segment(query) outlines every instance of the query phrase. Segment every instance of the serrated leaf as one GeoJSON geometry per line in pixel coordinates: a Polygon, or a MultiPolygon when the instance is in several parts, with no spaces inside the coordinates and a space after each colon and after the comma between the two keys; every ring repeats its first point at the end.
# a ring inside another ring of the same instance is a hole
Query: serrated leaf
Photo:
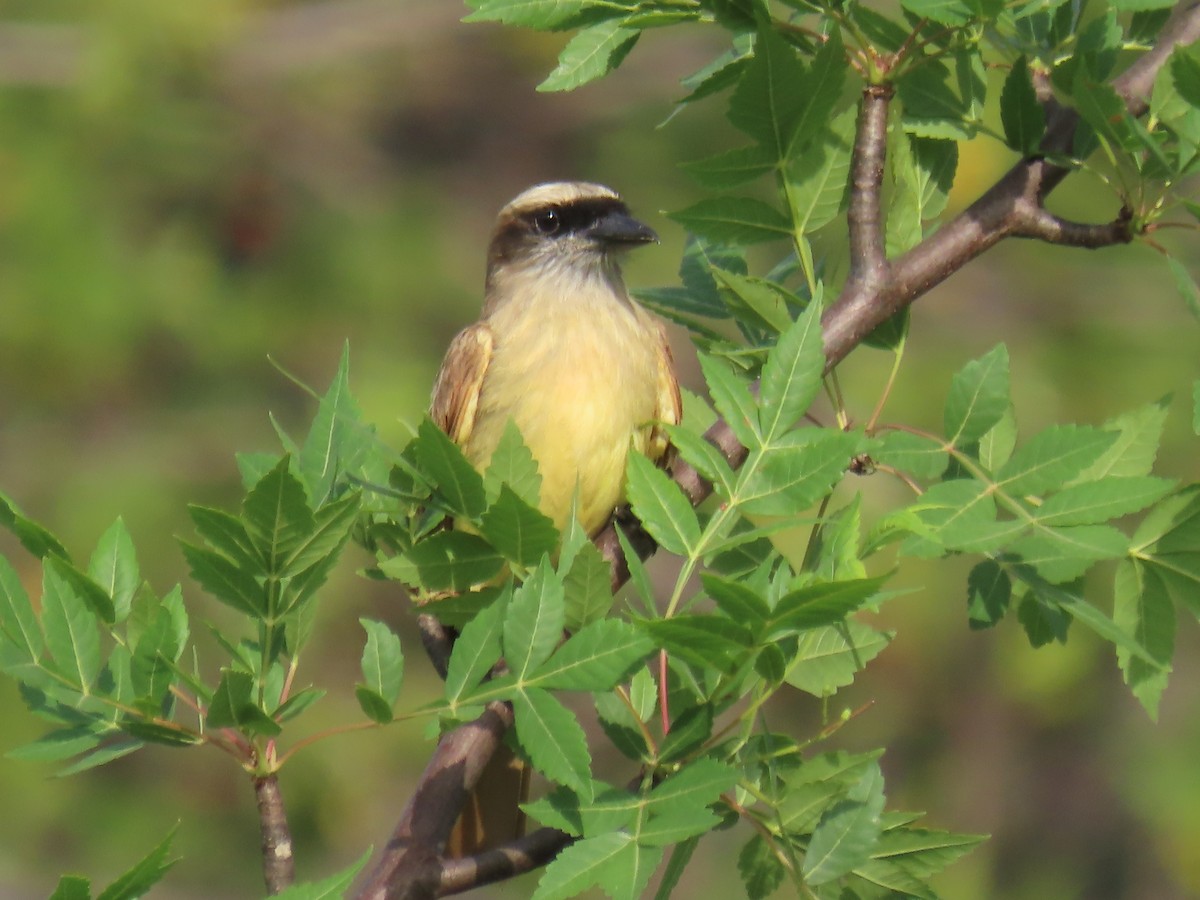
{"type": "Polygon", "coordinates": [[[557,67],[535,89],[541,92],[568,91],[601,77],[617,67],[640,37],[640,31],[623,26],[623,19],[613,18],[582,29],[576,33],[560,53],[557,67]]]}
{"type": "Polygon", "coordinates": [[[844,623],[811,630],[801,635],[784,679],[793,686],[818,697],[829,697],[839,689],[852,683],[854,675],[888,646],[893,633],[878,631],[865,624],[848,618],[844,623]]]}
{"type": "Polygon", "coordinates": [[[971,834],[955,834],[943,831],[921,828],[899,827],[885,830],[881,836],[873,856],[876,859],[887,859],[902,863],[905,869],[919,878],[929,878],[984,841],[987,836],[971,834]]]}
{"type": "Polygon", "coordinates": [[[298,469],[316,503],[321,505],[333,496],[338,476],[350,472],[360,465],[374,438],[373,428],[363,421],[362,413],[351,395],[349,385],[349,343],[345,342],[336,374],[328,390],[320,399],[316,415],[297,457],[298,469]]]}
{"type": "Polygon", "coordinates": [[[901,431],[889,431],[883,435],[877,448],[871,455],[876,461],[921,479],[935,479],[944,472],[949,462],[949,457],[946,447],[939,441],[931,440],[927,437],[901,431]]]}
{"type": "Polygon", "coordinates": [[[755,834],[742,848],[738,855],[737,866],[746,892],[747,900],[764,900],[774,892],[783,882],[786,876],[786,871],[775,853],[760,834],[755,834]]]}
{"type": "Polygon", "coordinates": [[[189,504],[188,511],[198,534],[213,548],[226,556],[235,563],[240,570],[266,575],[265,564],[241,519],[222,510],[189,504]]]}
{"type": "Polygon", "coordinates": [[[1111,477],[1132,477],[1149,475],[1153,467],[1167,415],[1167,401],[1163,400],[1117,416],[1104,424],[1103,430],[1117,433],[1116,439],[1093,464],[1087,467],[1075,478],[1073,482],[1097,481],[1111,477]]]}
{"type": "Polygon", "coordinates": [[[711,271],[715,279],[723,289],[722,295],[737,319],[751,322],[769,331],[783,332],[793,323],[792,315],[788,304],[802,305],[801,301],[785,289],[769,280],[749,277],[714,266],[711,271]]]}
{"type": "Polygon", "coordinates": [[[361,494],[355,491],[347,493],[338,499],[322,506],[315,511],[311,530],[296,540],[283,564],[283,571],[290,576],[295,576],[317,566],[330,562],[336,557],[347,540],[356,521],[361,507],[361,494]]]}
{"type": "Polygon", "coordinates": [[[71,558],[60,541],[44,527],[23,515],[12,501],[0,492],[0,527],[4,527],[14,534],[26,550],[39,559],[52,555],[67,559],[71,558]]]}
{"type": "Polygon", "coordinates": [[[859,435],[837,431],[814,432],[807,444],[754,452],[743,468],[745,482],[738,488],[737,497],[743,510],[752,515],[779,516],[797,516],[827,493],[844,473],[859,443],[859,435]]]}
{"type": "Polygon", "coordinates": [[[667,619],[645,620],[639,623],[659,645],[673,654],[702,667],[713,667],[725,672],[732,671],[738,660],[752,649],[755,643],[754,636],[750,631],[737,623],[708,615],[682,615],[667,619]]]}
{"type": "Polygon", "coordinates": [[[1043,505],[1032,512],[1041,524],[1059,526],[1097,524],[1142,510],[1165,496],[1174,487],[1174,482],[1160,478],[1146,476],[1142,477],[1109,477],[1101,481],[1080,483],[1069,486],[1049,497],[1043,505]]]}
{"type": "Polygon", "coordinates": [[[607,880],[611,866],[619,860],[633,842],[633,837],[619,831],[579,840],[565,848],[546,867],[531,900],[556,900],[573,897],[591,887],[598,885],[607,880]]]}
{"type": "Polygon", "coordinates": [[[671,853],[655,894],[654,900],[668,900],[678,884],[699,843],[698,838],[690,838],[676,844],[671,853]]]}
{"type": "Polygon", "coordinates": [[[1010,148],[1024,155],[1030,155],[1037,151],[1046,128],[1045,113],[1036,95],[1025,56],[1021,56],[1014,63],[1005,81],[1001,96],[1001,116],[1006,142],[1010,148]]]}
{"type": "MultiPolygon", "coordinates": [[[[499,659],[501,655],[501,637],[510,596],[506,588],[505,593],[480,612],[464,627],[454,645],[448,665],[445,686],[446,700],[452,705],[467,692],[479,684],[499,659]]],[[[433,605],[431,609],[436,611],[437,606],[433,605]]]]}
{"type": "Polygon", "coordinates": [[[1120,558],[1128,552],[1129,538],[1117,529],[1103,525],[1081,525],[1075,526],[1041,528],[1009,545],[1008,551],[1019,556],[1043,578],[1053,584],[1060,584],[1077,578],[1099,560],[1120,558]]]}
{"type": "Polygon", "coordinates": [[[683,807],[706,808],[716,802],[722,794],[733,789],[738,781],[739,774],[735,769],[715,759],[701,758],[687,765],[655,786],[645,801],[647,811],[658,813],[683,807]]]}
{"type": "Polygon", "coordinates": [[[1166,587],[1153,566],[1144,566],[1132,558],[1119,562],[1114,583],[1113,621],[1155,660],[1157,664],[1151,664],[1129,652],[1126,648],[1118,646],[1117,657],[1125,682],[1153,721],[1157,719],[1159,702],[1166,687],[1175,645],[1176,613],[1166,587]]]}
{"type": "Polygon", "coordinates": [[[1009,383],[1009,362],[1007,348],[1002,344],[998,344],[984,356],[965,365],[952,379],[944,410],[944,430],[949,444],[960,447],[968,446],[979,439],[1001,419],[1010,404],[1009,383]]]}
{"type": "Polygon", "coordinates": [[[133,691],[138,699],[145,699],[152,706],[159,706],[175,678],[174,666],[182,653],[188,637],[187,615],[180,588],[176,588],[163,599],[150,623],[138,640],[131,659],[130,672],[133,691]]]}
{"type": "Polygon", "coordinates": [[[881,831],[880,818],[884,806],[883,779],[878,763],[871,762],[859,781],[850,790],[845,798],[827,809],[813,831],[801,870],[807,884],[816,885],[827,883],[848,873],[869,859],[877,845],[881,831]]]}
{"type": "Polygon", "coordinates": [[[558,543],[559,533],[551,519],[517,495],[511,487],[506,484],[500,487],[498,498],[487,508],[480,520],[480,533],[508,560],[524,567],[534,565],[543,555],[553,552],[558,543]]]}
{"type": "Polygon", "coordinates": [[[757,406],[746,382],[723,361],[700,351],[697,356],[714,405],[742,445],[748,447],[760,446],[757,406]]]}
{"type": "Polygon", "coordinates": [[[780,337],[775,346],[770,350],[762,371],[759,403],[760,409],[759,417],[764,443],[772,443],[794,424],[808,409],[820,387],[825,364],[819,304],[813,302],[780,337]]]}
{"type": "Polygon", "coordinates": [[[786,158],[810,100],[801,86],[805,80],[807,73],[795,50],[772,27],[761,27],[754,45],[754,55],[731,98],[727,115],[731,123],[766,147],[777,160],[786,158]]]}
{"type": "Polygon", "coordinates": [[[829,124],[827,132],[809,144],[801,154],[789,161],[786,173],[789,189],[788,193],[794,229],[799,234],[811,234],[833,220],[841,209],[846,193],[856,115],[852,106],[835,116],[829,124]]]}
{"type": "Polygon", "coordinates": [[[728,498],[732,492],[735,477],[732,469],[722,452],[704,437],[683,426],[667,426],[667,432],[672,444],[685,461],[692,465],[699,473],[713,485],[715,491],[723,498],[728,498]]]}
{"type": "Polygon", "coordinates": [[[714,573],[703,573],[702,578],[706,593],[730,619],[755,630],[771,616],[771,610],[766,599],[745,582],[724,578],[714,573]]]}
{"type": "Polygon", "coordinates": [[[586,796],[590,796],[591,774],[591,760],[585,735],[574,715],[548,692],[537,689],[519,691],[512,697],[516,739],[535,768],[551,780],[564,785],[586,796]]]}
{"type": "Polygon", "coordinates": [[[701,531],[695,510],[681,488],[662,470],[640,453],[630,453],[627,462],[626,495],[634,513],[647,531],[665,551],[684,556],[692,554],[699,544],[701,531]]]}
{"type": "Polygon", "coordinates": [[[1088,427],[1072,425],[1054,425],[1042,431],[1016,450],[1012,456],[996,473],[996,481],[1005,492],[1014,495],[1038,494],[1065,484],[1098,459],[1116,440],[1116,434],[1088,427]]]}
{"type": "Polygon", "coordinates": [[[314,520],[303,485],[289,470],[290,458],[285,455],[248,493],[243,503],[243,518],[249,533],[266,564],[268,573],[282,574],[286,557],[303,538],[313,530],[314,520]]]}
{"type": "Polygon", "coordinates": [[[506,424],[484,474],[484,483],[489,502],[495,502],[500,495],[502,485],[506,485],[522,500],[531,507],[538,508],[542,479],[535,459],[525,443],[515,422],[510,419],[506,424]]]}
{"type": "Polygon", "coordinates": [[[85,695],[90,692],[102,664],[100,652],[99,631],[96,617],[66,576],[69,564],[57,557],[47,557],[43,562],[42,625],[45,635],[45,645],[57,665],[57,670],[85,695]]]}
{"type": "Polygon", "coordinates": [[[565,620],[564,593],[562,584],[552,567],[548,557],[544,557],[540,565],[525,583],[515,590],[504,621],[502,643],[503,653],[510,673],[520,681],[548,658],[562,639],[565,620]]]}
{"type": "Polygon", "coordinates": [[[130,869],[117,878],[100,893],[95,900],[136,900],[146,894],[152,886],[158,883],[177,860],[168,859],[170,848],[175,832],[174,827],[160,844],[130,869]]]}
{"type": "Polygon", "coordinates": [[[486,493],[482,477],[466,459],[461,450],[427,417],[419,426],[414,449],[420,468],[436,482],[439,493],[452,513],[470,518],[477,518],[486,508],[486,493]]]}
{"type": "Polygon", "coordinates": [[[272,737],[280,732],[280,726],[258,706],[252,697],[255,687],[253,677],[247,673],[226,669],[215,692],[206,717],[206,725],[210,728],[234,728],[249,734],[256,734],[272,737]]]}
{"type": "Polygon", "coordinates": [[[727,190],[758,178],[775,169],[777,161],[770,149],[762,145],[753,145],[719,153],[696,161],[680,163],[679,168],[691,175],[700,186],[712,190],[727,190]]]}
{"type": "Polygon", "coordinates": [[[395,703],[399,695],[403,677],[404,659],[400,639],[384,623],[360,617],[359,622],[368,635],[361,658],[361,668],[365,685],[390,705],[395,703]]]}
{"type": "Polygon", "coordinates": [[[632,673],[654,649],[651,641],[630,623],[612,619],[593,622],[575,634],[555,653],[525,678],[528,684],[547,690],[592,691],[596,692],[609,690],[632,673]]]}
{"type": "Polygon", "coordinates": [[[132,539],[122,519],[118,518],[102,536],[89,562],[87,573],[107,594],[113,603],[114,621],[121,622],[128,616],[133,598],[141,581],[132,539]]]}
{"type": "Polygon", "coordinates": [[[54,892],[50,895],[49,900],[91,900],[91,885],[90,880],[79,876],[64,875],[60,879],[54,892]]]}
{"type": "Polygon", "coordinates": [[[969,574],[967,586],[968,594],[968,621],[972,630],[990,627],[998,622],[1007,610],[1011,598],[1012,588],[1008,574],[999,564],[992,560],[987,560],[976,565],[969,574]]]}
{"type": "Polygon", "coordinates": [[[759,200],[743,197],[721,197],[702,200],[683,210],[669,214],[669,217],[693,232],[712,241],[739,244],[750,244],[789,238],[792,233],[790,220],[775,208],[759,200]]]}
{"type": "Polygon", "coordinates": [[[768,625],[767,640],[776,640],[794,633],[837,623],[853,612],[859,609],[878,593],[885,579],[880,577],[814,584],[792,591],[779,598],[772,610],[768,625]]]}
{"type": "Polygon", "coordinates": [[[942,61],[932,60],[910,70],[899,80],[897,88],[904,112],[903,123],[906,131],[924,137],[943,139],[966,140],[973,136],[976,124],[967,120],[970,104],[955,92],[956,77],[942,61]]]}
{"type": "Polygon", "coordinates": [[[901,7],[920,19],[929,19],[942,25],[961,26],[971,21],[979,15],[979,9],[965,0],[902,0],[901,7]]]}
{"type": "Polygon", "coordinates": [[[565,625],[568,630],[577,631],[587,625],[604,617],[612,607],[614,600],[612,589],[612,566],[591,542],[587,541],[577,552],[563,578],[565,618],[565,625]]]}
{"type": "Polygon", "coordinates": [[[44,639],[32,603],[21,582],[19,575],[6,558],[0,555],[0,635],[9,641],[23,660],[32,661],[40,658],[44,645],[44,639]]]}
{"type": "Polygon", "coordinates": [[[417,585],[429,591],[444,591],[461,592],[487,582],[500,573],[504,565],[504,558],[483,539],[476,535],[461,531],[450,530],[438,532],[414,545],[405,555],[384,560],[379,567],[384,574],[412,585],[417,585]]]}
{"type": "Polygon", "coordinates": [[[252,617],[261,617],[267,613],[267,603],[264,588],[255,578],[218,553],[180,540],[192,577],[212,596],[236,610],[252,617]]]}

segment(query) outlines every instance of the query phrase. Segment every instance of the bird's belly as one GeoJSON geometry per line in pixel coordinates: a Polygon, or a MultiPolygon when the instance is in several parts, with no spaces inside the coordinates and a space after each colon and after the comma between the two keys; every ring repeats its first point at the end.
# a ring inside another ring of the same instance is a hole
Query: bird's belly
{"type": "Polygon", "coordinates": [[[480,469],[486,466],[509,419],[515,422],[537,463],[542,480],[539,507],[563,529],[578,490],[578,520],[589,534],[598,530],[623,498],[626,461],[631,445],[642,447],[657,405],[656,350],[638,329],[602,335],[595,326],[564,340],[532,342],[510,356],[499,347],[484,382],[476,426],[466,449],[468,457],[480,469]]]}

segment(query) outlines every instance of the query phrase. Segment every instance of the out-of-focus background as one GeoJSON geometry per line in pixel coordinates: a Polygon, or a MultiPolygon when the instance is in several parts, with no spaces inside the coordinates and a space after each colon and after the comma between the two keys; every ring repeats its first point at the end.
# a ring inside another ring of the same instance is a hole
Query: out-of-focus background
{"type": "MultiPolygon", "coordinates": [[[[305,426],[314,404],[280,369],[323,391],[348,340],[354,392],[386,440],[399,446],[421,415],[444,346],[478,310],[488,229],[496,209],[529,183],[566,176],[613,184],[664,239],[630,260],[627,279],[636,287],[672,283],[684,235],[661,214],[696,199],[676,163],[733,146],[721,100],[699,105],[663,126],[683,77],[720,52],[719,35],[698,29],[650,33],[616,75],[566,96],[535,93],[563,39],[459,22],[466,9],[448,0],[58,0],[6,0],[0,14],[0,489],[84,556],[118,514],[134,534],[143,571],[161,593],[187,574],[174,536],[190,534],[185,502],[232,506],[241,496],[233,452],[277,448],[268,413],[295,430],[305,426]]],[[[1109,653],[1077,628],[1068,646],[1030,651],[1014,621],[982,634],[967,631],[963,589],[968,563],[906,567],[901,584],[919,589],[884,610],[900,637],[830,709],[874,705],[840,732],[834,746],[891,748],[883,760],[891,808],[927,810],[932,825],[995,836],[940,880],[946,898],[1169,900],[1200,895],[1200,627],[1181,622],[1177,668],[1155,725],[1128,696],[1109,653]]],[[[1088,253],[1021,243],[1001,246],[917,304],[910,355],[886,417],[937,429],[948,377],[968,359],[1007,341],[1023,434],[1056,419],[1095,423],[1187,384],[1197,373],[1197,331],[1157,254],[1139,246],[1088,253]]],[[[259,896],[257,825],[248,780],[218,752],[152,748],[102,769],[64,780],[49,765],[0,758],[0,898],[45,897],[64,870],[106,882],[180,822],[175,847],[186,856],[163,885],[162,897],[259,896]]],[[[430,748],[419,724],[345,735],[302,754],[283,773],[302,879],[324,876],[384,841],[430,748]]],[[[300,730],[361,719],[353,699],[363,615],[385,619],[410,637],[412,617],[395,594],[354,574],[365,561],[355,550],[326,590],[320,630],[301,671],[331,691],[300,730]]],[[[696,861],[678,896],[735,896],[737,833],[717,836],[696,861]]],[[[1198,477],[1187,397],[1173,399],[1159,470],[1178,479],[1198,477]]],[[[1012,161],[1000,145],[982,138],[963,147],[956,207],[968,202],[1012,161]]],[[[889,360],[863,349],[844,368],[844,386],[859,420],[869,416],[889,360]]],[[[10,751],[43,733],[8,683],[0,682],[0,751],[10,751]]],[[[1100,218],[1116,208],[1097,181],[1080,178],[1061,193],[1063,207],[1100,218]]],[[[820,704],[801,696],[771,724],[810,734],[819,720],[820,704]]],[[[413,641],[406,684],[415,705],[427,699],[434,679],[413,641]]],[[[876,512],[898,493],[880,477],[850,480],[876,512]]],[[[36,593],[37,565],[5,534],[0,545],[36,593]]],[[[229,619],[188,585],[195,618],[229,619]]],[[[688,384],[701,388],[684,334],[675,338],[688,384]]],[[[1200,242],[1186,234],[1172,247],[1195,270],[1200,242]]],[[[529,877],[491,895],[527,896],[529,877]]],[[[1109,596],[1103,576],[1091,583],[1100,602],[1109,596]]]]}

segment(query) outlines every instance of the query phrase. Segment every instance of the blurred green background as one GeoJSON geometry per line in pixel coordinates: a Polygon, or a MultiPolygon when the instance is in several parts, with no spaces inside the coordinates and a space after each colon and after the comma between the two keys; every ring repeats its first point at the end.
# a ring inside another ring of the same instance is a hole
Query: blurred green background
{"type": "MultiPolygon", "coordinates": [[[[649,35],[615,76],[566,96],[535,93],[562,40],[458,21],[466,9],[449,0],[205,0],[6,0],[0,18],[0,488],[83,557],[118,514],[133,532],[143,570],[160,593],[187,576],[174,536],[190,534],[185,502],[232,506],[240,498],[234,451],[277,448],[268,413],[298,431],[312,411],[311,397],[279,369],[322,391],[348,339],[355,394],[386,440],[398,446],[419,419],[444,346],[478,311],[486,239],[495,210],[529,183],[566,176],[614,185],[664,240],[630,260],[627,279],[636,287],[671,283],[684,237],[662,214],[697,198],[677,164],[733,145],[720,100],[697,106],[660,128],[683,77],[720,51],[720,35],[696,29],[649,35]]],[[[835,746],[891,748],[883,759],[891,808],[928,810],[931,825],[995,836],[940,880],[946,898],[1167,900],[1200,894],[1200,628],[1182,622],[1176,671],[1155,725],[1125,692],[1114,660],[1078,629],[1067,646],[1031,651],[1013,621],[982,635],[965,628],[965,564],[907,564],[898,583],[921,588],[884,610],[897,640],[830,709],[875,703],[837,736],[835,746]]],[[[915,310],[910,356],[884,417],[936,429],[949,375],[1000,340],[1010,345],[1017,412],[1025,435],[1054,419],[1095,423],[1175,390],[1159,472],[1182,479],[1199,476],[1185,387],[1197,374],[1197,331],[1157,254],[1141,246],[1090,253],[1010,241],[923,299],[915,310]]],[[[63,780],[46,764],[0,760],[0,897],[45,897],[64,869],[107,882],[180,822],[176,848],[186,856],[165,882],[162,897],[258,896],[258,830],[247,778],[219,753],[151,748],[103,769],[63,780]]],[[[430,748],[418,724],[336,738],[300,755],[283,773],[302,879],[323,876],[384,841],[430,748]]],[[[412,706],[434,689],[401,598],[354,573],[366,560],[354,550],[325,593],[320,632],[300,672],[329,691],[296,735],[362,718],[352,697],[361,641],[358,616],[384,618],[405,634],[412,706]]],[[[722,833],[695,862],[678,896],[736,896],[733,855],[745,835],[722,833]]],[[[960,209],[1012,161],[1000,145],[981,139],[965,146],[955,198],[960,209]]],[[[842,368],[851,410],[868,418],[890,360],[864,349],[842,368]]],[[[43,733],[10,684],[0,684],[0,752],[43,733]]],[[[1117,206],[1094,181],[1077,178],[1055,202],[1082,215],[1104,217],[1117,206]]],[[[811,734],[821,705],[800,697],[771,723],[811,734]]],[[[880,477],[848,480],[876,513],[902,494],[880,477]]],[[[36,593],[36,564],[4,534],[0,545],[36,593]]],[[[188,585],[194,619],[230,620],[188,585]]],[[[684,334],[674,335],[686,382],[701,387],[684,334]]],[[[1199,245],[1184,232],[1172,248],[1196,271],[1199,245]]],[[[519,898],[533,890],[529,877],[491,893],[519,898]]],[[[1108,602],[1104,572],[1092,597],[1108,602]]]]}

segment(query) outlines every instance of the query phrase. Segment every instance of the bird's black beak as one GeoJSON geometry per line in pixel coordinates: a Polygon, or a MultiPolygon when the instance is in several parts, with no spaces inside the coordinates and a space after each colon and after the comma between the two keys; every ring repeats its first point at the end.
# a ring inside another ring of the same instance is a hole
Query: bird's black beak
{"type": "Polygon", "coordinates": [[[588,229],[588,235],[604,243],[634,245],[659,241],[658,236],[653,230],[624,211],[613,210],[606,213],[592,224],[588,229]]]}

